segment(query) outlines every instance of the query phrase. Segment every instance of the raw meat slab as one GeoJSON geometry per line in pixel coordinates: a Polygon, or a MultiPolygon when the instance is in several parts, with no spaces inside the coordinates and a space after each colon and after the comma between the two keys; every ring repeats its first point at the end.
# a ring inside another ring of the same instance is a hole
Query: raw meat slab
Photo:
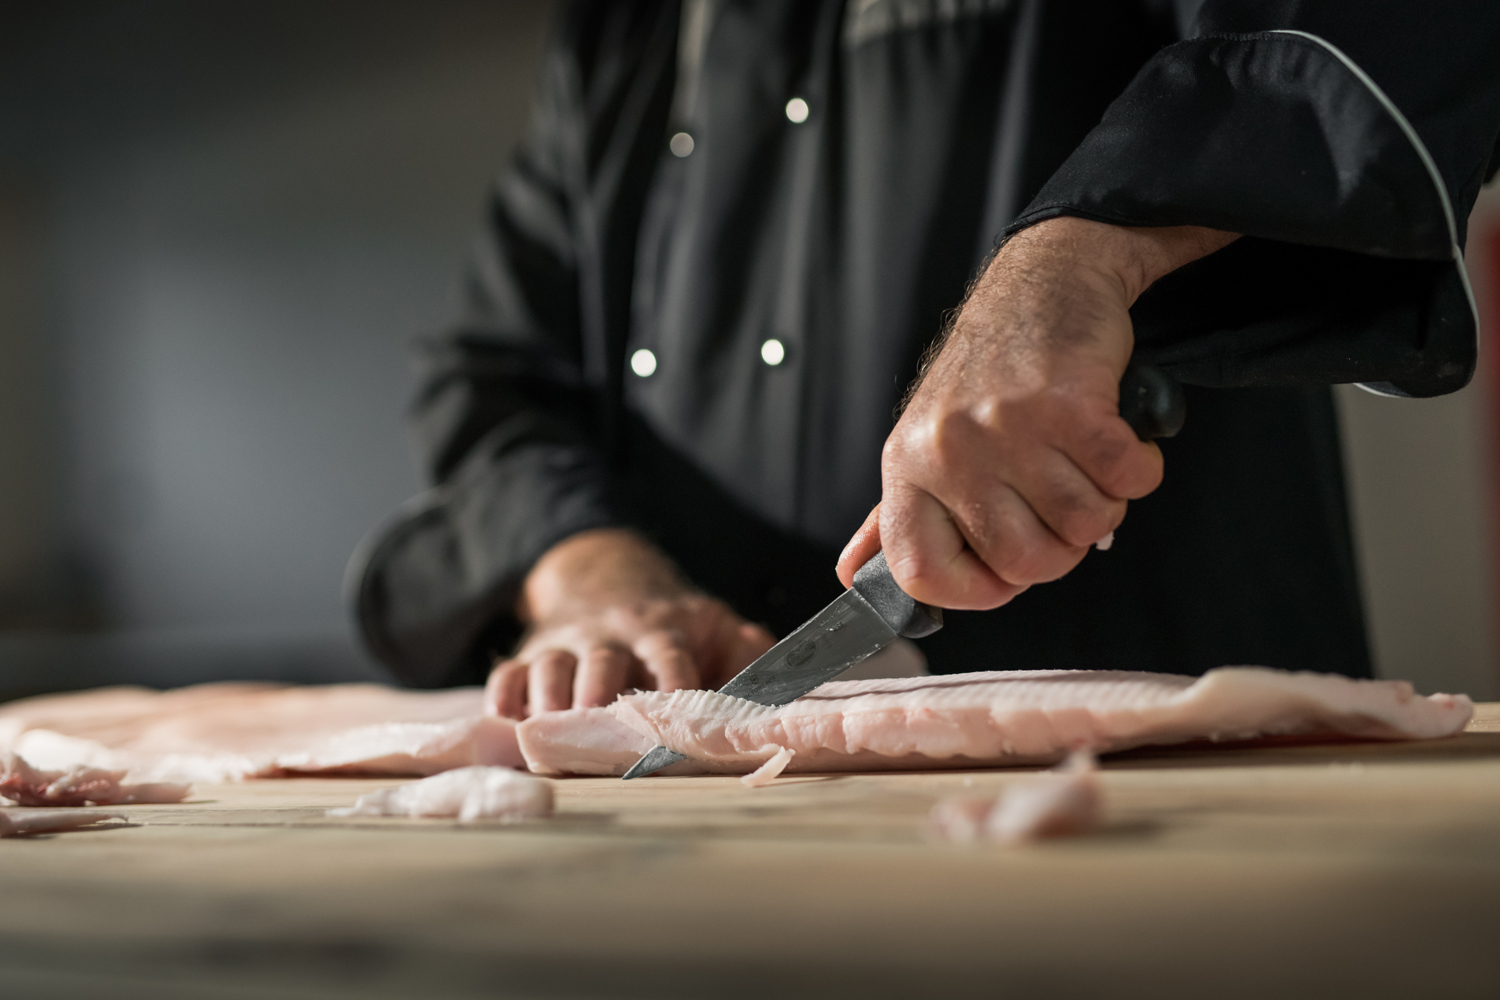
{"type": "Polygon", "coordinates": [[[609,707],[550,713],[527,720],[517,728],[521,751],[533,772],[547,774],[619,775],[656,743],[690,756],[663,773],[750,773],[785,747],[796,752],[786,770],[808,772],[1054,764],[1078,746],[1101,752],[1197,740],[1234,741],[1274,735],[1339,736],[1372,739],[1441,738],[1461,731],[1473,712],[1469,698],[1459,695],[1418,696],[1406,682],[1353,680],[1335,675],[1294,673],[1254,667],[1227,667],[1199,677],[1103,671],[1007,671],[899,679],[830,682],[791,704],[773,709],[708,691],[624,695],[609,707]]]}
{"type": "Polygon", "coordinates": [[[0,706],[0,753],[14,753],[41,770],[64,770],[81,766],[128,772],[131,781],[218,781],[293,774],[424,776],[472,764],[523,767],[511,721],[483,716],[481,688],[416,693],[368,683],[304,687],[267,684],[215,683],[162,692],[126,687],[27,699],[0,706]]]}

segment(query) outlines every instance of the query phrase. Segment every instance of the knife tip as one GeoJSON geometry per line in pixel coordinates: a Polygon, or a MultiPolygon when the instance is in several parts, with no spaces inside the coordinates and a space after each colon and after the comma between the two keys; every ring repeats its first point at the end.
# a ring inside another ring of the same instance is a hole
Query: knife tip
{"type": "Polygon", "coordinates": [[[627,780],[652,774],[678,761],[686,759],[686,755],[675,752],[663,746],[657,746],[643,756],[622,775],[622,780],[627,780]]]}

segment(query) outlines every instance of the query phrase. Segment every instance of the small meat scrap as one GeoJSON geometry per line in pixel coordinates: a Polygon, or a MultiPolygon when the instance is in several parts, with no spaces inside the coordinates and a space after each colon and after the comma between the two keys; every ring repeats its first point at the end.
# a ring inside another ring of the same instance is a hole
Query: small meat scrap
{"type": "Polygon", "coordinates": [[[38,810],[0,809],[0,838],[27,836],[69,831],[92,826],[103,821],[114,819],[126,819],[122,814],[76,809],[50,809],[38,810]]]}
{"type": "Polygon", "coordinates": [[[939,801],[933,808],[930,815],[931,826],[938,839],[956,843],[973,843],[979,841],[984,834],[988,817],[995,805],[994,800],[969,798],[949,798],[939,801]]]}
{"type": "Polygon", "coordinates": [[[932,810],[930,823],[939,838],[953,843],[972,843],[985,840],[1014,845],[1054,837],[1088,832],[1099,825],[1102,812],[1102,795],[1097,776],[1097,764],[1091,750],[1075,750],[1062,768],[1017,781],[1006,788],[997,801],[956,798],[939,801],[932,810]]]}
{"type": "Polygon", "coordinates": [[[990,839],[1012,844],[1086,832],[1098,826],[1102,811],[1102,795],[1097,776],[1097,762],[1089,750],[1076,750],[1062,769],[1017,782],[1006,788],[986,820],[985,833],[990,839]]]}
{"type": "Polygon", "coordinates": [[[456,818],[460,821],[491,820],[510,822],[550,816],[554,809],[553,789],[548,781],[502,766],[470,766],[449,771],[401,786],[376,791],[360,796],[353,807],[329,810],[328,815],[338,817],[373,816],[425,818],[456,818]]]}
{"type": "Polygon", "coordinates": [[[782,772],[787,766],[795,755],[795,750],[784,747],[778,747],[777,752],[753,772],[741,776],[740,781],[748,787],[761,787],[771,784],[782,772]]]}
{"type": "Polygon", "coordinates": [[[191,792],[191,785],[172,783],[127,783],[126,772],[82,765],[63,770],[50,771],[35,768],[19,755],[9,754],[3,758],[3,770],[0,774],[0,795],[23,806],[77,807],[89,805],[155,804],[180,802],[191,792]]]}

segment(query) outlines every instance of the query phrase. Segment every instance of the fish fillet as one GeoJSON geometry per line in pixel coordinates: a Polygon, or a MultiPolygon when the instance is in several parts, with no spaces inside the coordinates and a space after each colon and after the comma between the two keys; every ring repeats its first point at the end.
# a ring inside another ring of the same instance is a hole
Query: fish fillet
{"type": "Polygon", "coordinates": [[[508,822],[551,816],[554,808],[553,789],[548,781],[510,768],[487,766],[475,766],[457,769],[394,788],[383,789],[360,796],[353,807],[329,810],[329,815],[337,817],[382,816],[455,818],[463,822],[486,819],[508,822]]]}
{"type": "Polygon", "coordinates": [[[80,766],[127,772],[131,782],[184,781],[209,782],[284,775],[333,774],[419,777],[470,765],[524,766],[510,720],[483,716],[481,688],[418,693],[369,683],[303,687],[267,684],[215,683],[162,692],[126,687],[27,699],[0,706],[0,753],[17,753],[42,770],[65,770],[80,766]]]}
{"type": "Polygon", "coordinates": [[[632,694],[607,707],[546,713],[517,726],[520,750],[535,773],[619,775],[655,744],[689,755],[663,773],[753,772],[783,748],[796,751],[787,771],[875,770],[1054,764],[1077,746],[1103,753],[1140,746],[1197,740],[1234,741],[1273,735],[1340,736],[1373,739],[1433,739],[1461,731],[1473,711],[1465,695],[1418,696],[1406,682],[1354,680],[1335,675],[1294,673],[1254,667],[1228,667],[1198,677],[1105,671],[1006,671],[900,679],[830,682],[786,706],[768,707],[707,691],[632,694]]]}

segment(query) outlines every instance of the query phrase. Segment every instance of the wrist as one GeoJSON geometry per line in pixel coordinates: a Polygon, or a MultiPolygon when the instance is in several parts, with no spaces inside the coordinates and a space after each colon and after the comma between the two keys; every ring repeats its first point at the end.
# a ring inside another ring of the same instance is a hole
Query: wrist
{"type": "Polygon", "coordinates": [[[1063,216],[1045,220],[1016,234],[1007,246],[1022,252],[1039,252],[1065,260],[1073,266],[1093,269],[1116,284],[1127,308],[1148,288],[1162,277],[1191,262],[1213,253],[1239,238],[1239,234],[1195,226],[1155,227],[1127,227],[1071,216],[1063,216]]]}

